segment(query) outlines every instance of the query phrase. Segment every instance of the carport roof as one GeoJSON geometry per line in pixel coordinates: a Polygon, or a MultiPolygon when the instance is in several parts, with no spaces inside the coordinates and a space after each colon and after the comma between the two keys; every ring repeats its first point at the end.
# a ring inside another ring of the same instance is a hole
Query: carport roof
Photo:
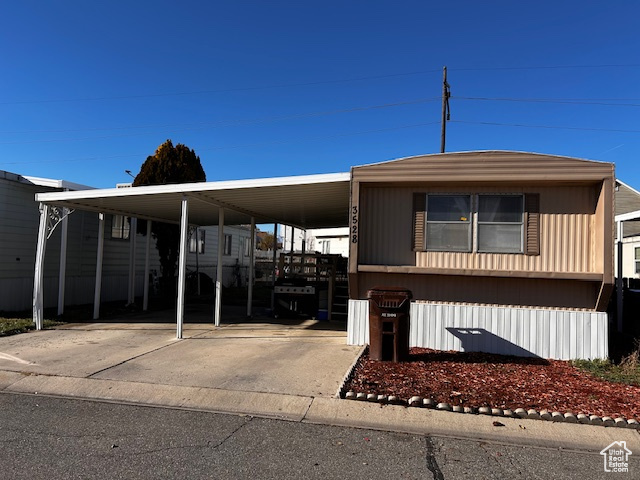
{"type": "Polygon", "coordinates": [[[248,224],[253,216],[257,223],[280,223],[306,229],[347,226],[348,220],[350,173],[328,174],[213,182],[192,183],[45,193],[36,194],[36,201],[50,205],[80,210],[122,215],[163,222],[180,223],[182,197],[189,198],[189,223],[198,226],[217,225],[219,207],[225,208],[225,224],[230,225],[248,224]]]}

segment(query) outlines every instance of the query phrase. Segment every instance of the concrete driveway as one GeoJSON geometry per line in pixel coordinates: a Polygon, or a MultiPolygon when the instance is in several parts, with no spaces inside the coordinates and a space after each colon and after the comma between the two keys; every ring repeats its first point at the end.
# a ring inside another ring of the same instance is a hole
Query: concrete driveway
{"type": "Polygon", "coordinates": [[[226,324],[217,329],[210,324],[185,324],[183,340],[175,340],[175,326],[167,323],[102,323],[72,324],[56,329],[0,338],[0,370],[20,373],[144,383],[189,387],[198,387],[248,392],[262,392],[313,397],[334,396],[346,372],[357,357],[359,347],[346,346],[346,333],[330,323],[309,320],[284,324],[258,320],[254,322],[226,324]]]}

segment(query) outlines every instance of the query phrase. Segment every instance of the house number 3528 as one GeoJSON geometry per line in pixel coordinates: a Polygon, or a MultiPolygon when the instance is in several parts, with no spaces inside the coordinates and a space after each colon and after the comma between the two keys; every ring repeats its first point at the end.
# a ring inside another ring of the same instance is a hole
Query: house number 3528
{"type": "Polygon", "coordinates": [[[354,243],[358,243],[358,206],[352,206],[352,210],[351,215],[352,213],[351,226],[351,242],[354,243]]]}

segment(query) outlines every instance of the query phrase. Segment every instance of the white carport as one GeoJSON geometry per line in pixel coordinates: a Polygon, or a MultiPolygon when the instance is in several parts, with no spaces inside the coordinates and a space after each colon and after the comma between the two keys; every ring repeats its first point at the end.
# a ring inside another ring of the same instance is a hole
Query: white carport
{"type": "MultiPolygon", "coordinates": [[[[33,304],[33,318],[37,329],[41,329],[43,321],[43,268],[48,232],[52,227],[50,220],[51,207],[55,207],[96,212],[99,221],[94,308],[94,318],[99,317],[103,241],[104,233],[104,214],[112,214],[147,220],[149,233],[149,221],[180,224],[180,250],[178,259],[177,338],[181,338],[184,310],[188,227],[218,225],[219,238],[214,322],[217,327],[221,323],[221,308],[223,232],[224,225],[251,224],[253,238],[255,238],[255,224],[278,223],[304,229],[348,226],[350,183],[350,173],[329,174],[231,181],[179,184],[47,193],[36,194],[36,200],[40,205],[40,222],[36,255],[33,304]]],[[[254,262],[252,254],[249,271],[252,277],[254,262]]],[[[251,307],[251,289],[249,289],[248,314],[251,307]]],[[[149,282],[145,281],[145,306],[149,282]]],[[[145,276],[148,277],[148,259],[145,263],[145,276]]],[[[147,260],[149,246],[147,241],[147,260]]]]}
{"type": "Polygon", "coordinates": [[[617,317],[616,321],[617,329],[621,333],[623,325],[623,277],[623,242],[624,222],[629,221],[640,221],[640,210],[629,212],[615,216],[617,248],[617,261],[616,294],[617,317]]]}

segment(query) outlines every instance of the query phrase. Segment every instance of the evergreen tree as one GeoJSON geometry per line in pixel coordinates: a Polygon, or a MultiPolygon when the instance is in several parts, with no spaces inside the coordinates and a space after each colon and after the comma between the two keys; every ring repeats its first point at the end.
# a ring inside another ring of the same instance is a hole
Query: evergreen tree
{"type": "MultiPolygon", "coordinates": [[[[133,186],[157,185],[187,183],[206,181],[206,176],[201,164],[200,159],[193,150],[182,144],[178,144],[174,147],[171,140],[168,140],[157,148],[155,154],[147,157],[134,181],[133,186]]],[[[178,225],[152,222],[152,234],[156,241],[156,247],[159,253],[162,281],[165,287],[172,285],[175,276],[177,260],[179,252],[180,234],[178,225]]],[[[146,227],[143,222],[139,222],[138,228],[139,232],[146,233],[146,227]]]]}

